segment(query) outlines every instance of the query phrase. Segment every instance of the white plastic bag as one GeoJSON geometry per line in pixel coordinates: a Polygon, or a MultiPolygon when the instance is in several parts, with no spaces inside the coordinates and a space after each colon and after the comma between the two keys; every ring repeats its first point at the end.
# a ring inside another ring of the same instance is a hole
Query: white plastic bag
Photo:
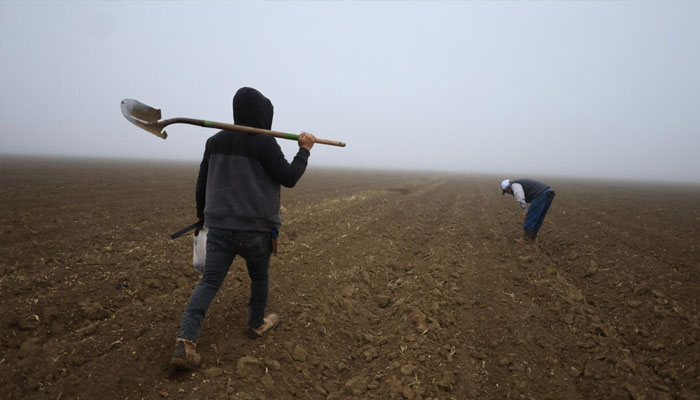
{"type": "Polygon", "coordinates": [[[204,272],[206,257],[206,243],[207,239],[208,227],[204,226],[198,233],[193,236],[193,266],[195,270],[201,274],[205,273],[204,272]]]}

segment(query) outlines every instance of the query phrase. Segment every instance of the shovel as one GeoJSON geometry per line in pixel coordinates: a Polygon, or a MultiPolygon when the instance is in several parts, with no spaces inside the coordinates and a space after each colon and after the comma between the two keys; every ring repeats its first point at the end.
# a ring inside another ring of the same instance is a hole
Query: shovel
{"type": "MultiPolygon", "coordinates": [[[[134,99],[125,99],[121,101],[121,110],[125,118],[135,125],[163,139],[167,139],[167,134],[163,129],[167,126],[172,124],[181,123],[204,127],[235,131],[256,134],[265,134],[285,139],[298,140],[299,135],[233,124],[212,121],[189,118],[173,118],[160,121],[161,117],[161,110],[153,108],[134,99]]],[[[315,143],[344,147],[346,143],[332,140],[316,138],[315,143]]]]}

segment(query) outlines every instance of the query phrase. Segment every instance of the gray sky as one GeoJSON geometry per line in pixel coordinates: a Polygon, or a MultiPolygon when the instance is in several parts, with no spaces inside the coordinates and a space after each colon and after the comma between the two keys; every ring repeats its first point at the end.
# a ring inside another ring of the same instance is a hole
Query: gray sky
{"type": "MultiPolygon", "coordinates": [[[[133,98],[163,110],[163,118],[186,117],[232,122],[231,97],[240,86],[255,87],[272,100],[275,107],[273,129],[291,132],[310,131],[317,136],[349,143],[346,148],[315,145],[309,165],[326,166],[506,173],[515,176],[562,175],[700,182],[700,23],[700,1],[608,2],[305,2],[0,2],[0,154],[40,154],[190,160],[200,160],[206,138],[216,131],[184,125],[171,126],[164,141],[128,123],[119,112],[120,99],[133,98]]],[[[290,160],[297,143],[278,139],[290,160]]]]}

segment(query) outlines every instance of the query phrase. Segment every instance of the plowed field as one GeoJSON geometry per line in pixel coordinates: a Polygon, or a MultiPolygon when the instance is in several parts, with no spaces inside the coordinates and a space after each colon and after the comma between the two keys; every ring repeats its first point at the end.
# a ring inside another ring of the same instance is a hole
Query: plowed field
{"type": "Polygon", "coordinates": [[[204,359],[201,369],[184,373],[171,370],[169,360],[182,313],[199,276],[191,266],[191,237],[170,240],[169,234],[195,221],[194,192],[197,164],[4,159],[1,163],[0,276],[0,398],[9,399],[482,399],[698,399],[700,379],[700,187],[543,179],[558,192],[535,246],[520,243],[522,215],[513,197],[500,195],[499,181],[507,177],[318,169],[312,164],[296,188],[282,191],[283,221],[279,255],[272,259],[269,311],[281,315],[280,327],[263,338],[251,341],[246,334],[248,279],[243,260],[237,259],[207,315],[198,345],[204,359]]]}

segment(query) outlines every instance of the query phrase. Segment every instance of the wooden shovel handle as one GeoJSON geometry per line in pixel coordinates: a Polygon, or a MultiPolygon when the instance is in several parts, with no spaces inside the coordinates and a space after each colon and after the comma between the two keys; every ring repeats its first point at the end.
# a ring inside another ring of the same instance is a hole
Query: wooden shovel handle
{"type": "MultiPolygon", "coordinates": [[[[176,123],[184,123],[199,126],[220,129],[237,131],[246,133],[259,134],[264,134],[285,139],[293,140],[297,140],[300,135],[251,127],[220,122],[187,118],[175,118],[161,122],[164,126],[176,123]]],[[[315,143],[343,147],[347,145],[343,142],[318,138],[316,138],[315,143]]]]}

